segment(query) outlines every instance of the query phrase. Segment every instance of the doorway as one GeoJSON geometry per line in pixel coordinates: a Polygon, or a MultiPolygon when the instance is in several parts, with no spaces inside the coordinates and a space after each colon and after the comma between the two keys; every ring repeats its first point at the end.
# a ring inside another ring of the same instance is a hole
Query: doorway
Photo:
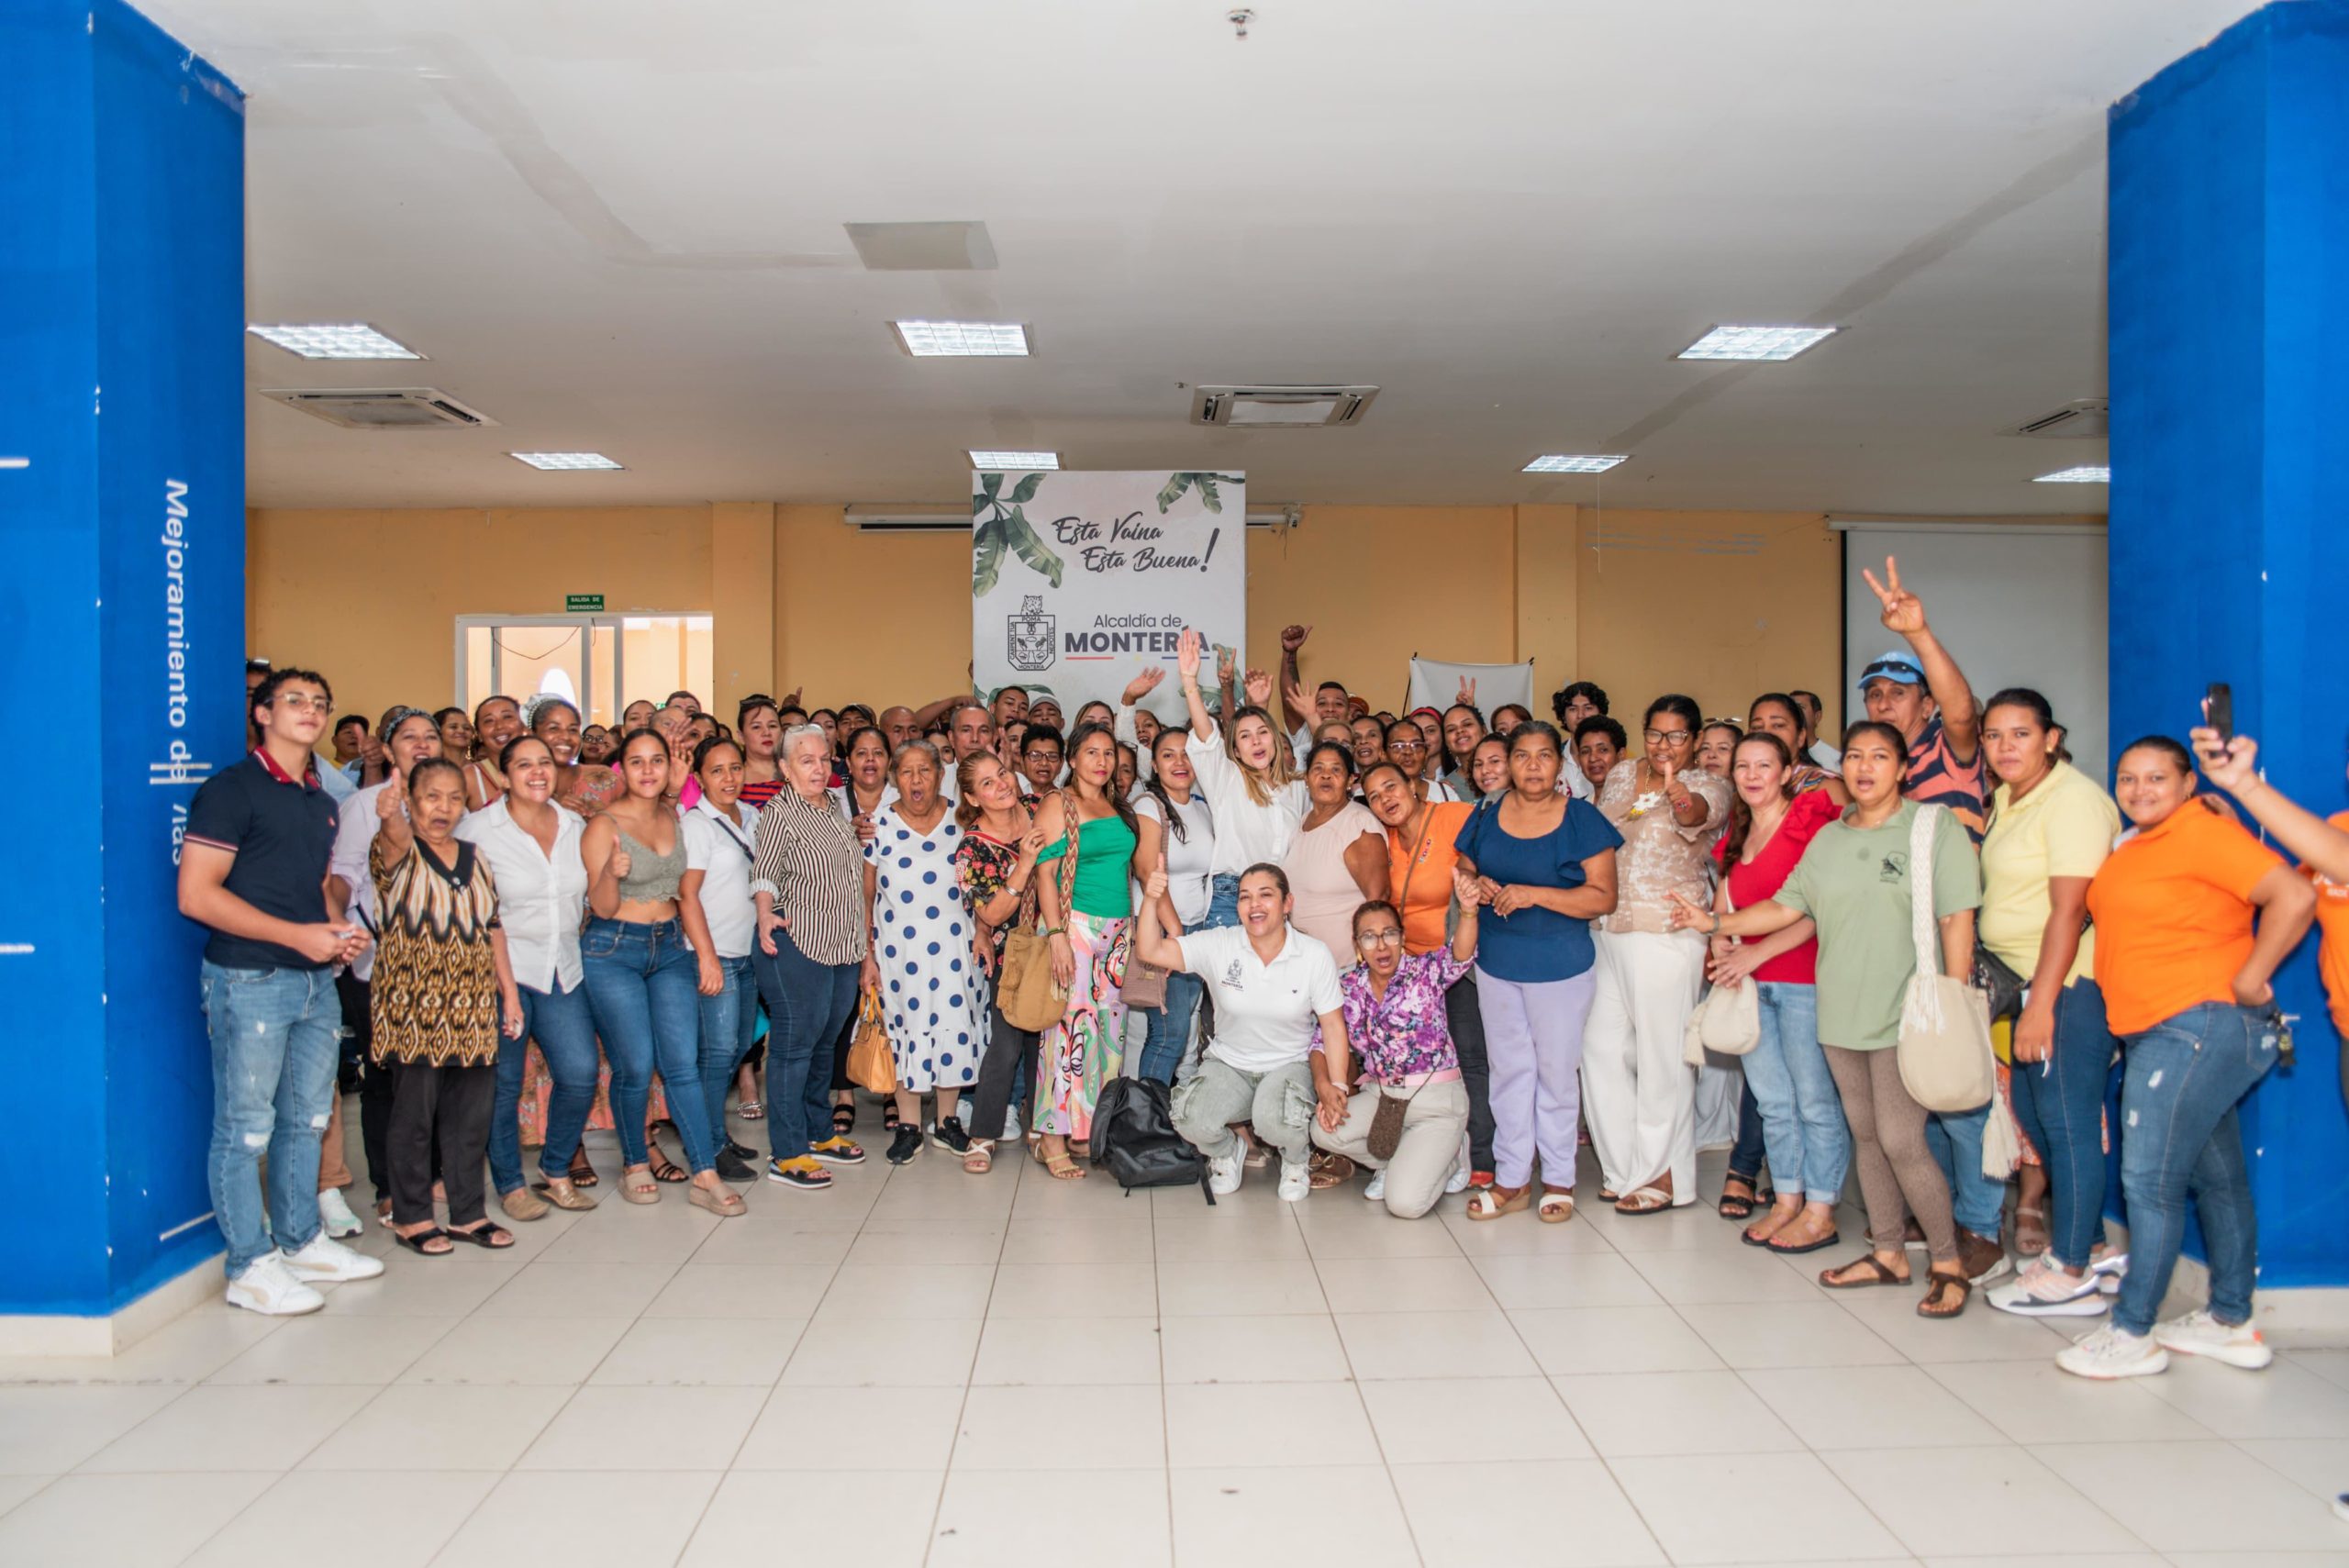
{"type": "Polygon", "coordinates": [[[505,694],[526,705],[536,695],[558,695],[577,706],[584,723],[612,725],[631,703],[640,698],[659,704],[676,689],[691,690],[707,704],[713,702],[713,617],[704,612],[617,615],[465,616],[456,617],[455,702],[469,711],[492,694],[505,694]]]}

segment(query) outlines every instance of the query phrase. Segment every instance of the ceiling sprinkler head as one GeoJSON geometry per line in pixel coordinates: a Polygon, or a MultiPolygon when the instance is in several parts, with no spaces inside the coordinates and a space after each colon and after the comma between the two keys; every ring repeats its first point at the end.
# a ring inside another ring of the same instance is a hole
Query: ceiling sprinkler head
{"type": "Polygon", "coordinates": [[[1235,29],[1235,38],[1243,42],[1248,38],[1250,26],[1254,18],[1255,14],[1252,8],[1243,6],[1231,8],[1227,14],[1227,18],[1235,29]]]}

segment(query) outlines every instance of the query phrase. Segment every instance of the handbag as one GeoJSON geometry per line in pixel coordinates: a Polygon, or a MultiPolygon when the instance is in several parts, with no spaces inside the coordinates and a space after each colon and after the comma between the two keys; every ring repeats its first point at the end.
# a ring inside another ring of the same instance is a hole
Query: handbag
{"type": "Polygon", "coordinates": [[[1760,1040],[1758,985],[1750,975],[1726,985],[1716,984],[1698,1006],[1698,1037],[1705,1051],[1737,1057],[1752,1052],[1760,1040]]]}
{"type": "Polygon", "coordinates": [[[1408,1107],[1420,1090],[1416,1088],[1408,1095],[1396,1095],[1380,1087],[1378,1103],[1365,1139],[1366,1151],[1371,1157],[1384,1163],[1392,1160],[1399,1145],[1408,1107]]]}
{"type": "MultiPolygon", "coordinates": [[[[1014,929],[1007,937],[997,992],[997,1006],[1008,1023],[1025,1032],[1039,1032],[1063,1022],[1070,991],[1053,976],[1050,941],[1040,904],[1035,925],[1014,929]]],[[[1061,858],[1061,869],[1054,875],[1065,920],[1067,916],[1079,846],[1078,820],[1063,797],[1064,817],[1071,826],[1068,852],[1061,858]]]]}
{"type": "Polygon", "coordinates": [[[897,1087],[892,1050],[887,1037],[884,1006],[877,989],[867,988],[863,992],[856,1029],[849,1050],[846,1072],[852,1083],[870,1093],[885,1096],[894,1094],[897,1087]]]}
{"type": "Polygon", "coordinates": [[[2022,1004],[2026,980],[1980,941],[1977,935],[1974,955],[1972,983],[1984,993],[1988,1017],[1993,1022],[2019,1018],[2022,1004]]]}
{"type": "Polygon", "coordinates": [[[1908,983],[1898,1027],[1897,1059],[1903,1085],[1913,1099],[1929,1112],[1969,1111],[1990,1101],[1996,1095],[1996,1061],[1990,1042],[1988,1008],[1983,993],[1970,983],[1941,973],[1933,905],[1932,847],[1943,807],[1920,805],[1915,814],[1910,836],[1911,918],[1915,970],[1908,983]]]}

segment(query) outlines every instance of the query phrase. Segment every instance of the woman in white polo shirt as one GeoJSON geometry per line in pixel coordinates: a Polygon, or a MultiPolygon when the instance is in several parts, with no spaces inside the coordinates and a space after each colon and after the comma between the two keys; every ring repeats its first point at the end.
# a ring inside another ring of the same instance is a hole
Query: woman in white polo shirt
{"type": "MultiPolygon", "coordinates": [[[[1199,684],[1202,641],[1195,628],[1185,628],[1178,644],[1178,670],[1191,722],[1186,751],[1214,813],[1215,842],[1211,863],[1210,905],[1205,924],[1211,929],[1238,925],[1237,891],[1242,871],[1254,864],[1278,865],[1286,859],[1308,805],[1307,790],[1287,738],[1281,736],[1259,700],[1231,715],[1232,748],[1229,751],[1204,703],[1199,684]]],[[[1262,673],[1251,673],[1251,698],[1270,686],[1262,673]]]]}
{"type": "Polygon", "coordinates": [[[1175,1129],[1209,1158],[1210,1190],[1221,1195],[1239,1189],[1244,1152],[1230,1124],[1246,1117],[1259,1140],[1281,1152],[1279,1195],[1286,1201],[1300,1201],[1310,1193],[1310,1130],[1317,1118],[1326,1131],[1342,1123],[1349,1105],[1345,1086],[1331,1078],[1329,1062],[1346,1062],[1342,1001],[1335,959],[1327,945],[1290,927],[1291,896],[1285,874],[1274,864],[1252,864],[1238,878],[1239,925],[1165,936],[1158,912],[1169,880],[1163,860],[1146,884],[1133,951],[1142,961],[1203,978],[1214,1003],[1214,1031],[1195,1076],[1176,1091],[1171,1106],[1175,1129]],[[1329,1054],[1313,1051],[1318,1037],[1329,1054]]]}
{"type": "Polygon", "coordinates": [[[695,806],[680,817],[687,865],[680,880],[679,912],[696,956],[700,1022],[698,1062],[719,1177],[728,1181],[753,1181],[757,1173],[747,1159],[754,1152],[733,1144],[726,1130],[725,1105],[728,1087],[754,1038],[758,992],[749,956],[755,931],[755,911],[751,886],[759,809],[739,800],[746,771],[746,755],[735,741],[713,738],[698,744],[694,765],[701,794],[695,806]]]}

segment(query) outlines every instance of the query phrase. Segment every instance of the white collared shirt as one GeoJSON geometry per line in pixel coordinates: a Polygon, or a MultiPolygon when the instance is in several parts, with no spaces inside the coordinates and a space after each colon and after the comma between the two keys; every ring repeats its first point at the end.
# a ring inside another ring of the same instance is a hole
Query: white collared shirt
{"type": "Polygon", "coordinates": [[[680,818],[688,870],[705,873],[698,894],[702,910],[719,958],[747,957],[755,930],[755,912],[751,886],[758,808],[738,801],[736,808],[741,818],[740,824],[728,820],[706,796],[680,818]]]}
{"type": "Polygon", "coordinates": [[[1260,806],[1250,796],[1241,765],[1224,750],[1220,732],[1213,729],[1205,738],[1192,731],[1186,745],[1200,787],[1213,810],[1216,833],[1212,873],[1238,875],[1253,863],[1281,864],[1296,838],[1308,807],[1308,788],[1300,778],[1276,791],[1267,804],[1260,806]]]}
{"type": "Polygon", "coordinates": [[[574,991],[584,981],[578,933],[586,899],[587,877],[580,851],[585,819],[570,809],[550,803],[556,814],[557,832],[551,854],[511,818],[506,796],[460,820],[453,835],[472,844],[488,863],[497,885],[500,917],[517,984],[541,994],[574,991]]]}
{"type": "Polygon", "coordinates": [[[1317,1040],[1319,1014],[1341,1011],[1342,999],[1335,959],[1326,943],[1288,927],[1283,946],[1269,965],[1258,958],[1243,927],[1226,927],[1186,933],[1178,939],[1186,970],[1203,978],[1213,995],[1215,1028],[1208,1052],[1240,1072],[1261,1073],[1305,1060],[1317,1040]]]}
{"type": "MultiPolygon", "coordinates": [[[[376,803],[385,784],[380,784],[354,792],[341,804],[336,838],[330,855],[328,873],[344,881],[351,890],[346,912],[362,920],[371,933],[376,933],[376,891],[369,862],[370,848],[381,824],[376,803]]],[[[363,984],[371,980],[374,949],[372,942],[348,967],[352,978],[363,984]]],[[[330,763],[319,768],[322,785],[325,775],[333,770],[330,763]]]]}

